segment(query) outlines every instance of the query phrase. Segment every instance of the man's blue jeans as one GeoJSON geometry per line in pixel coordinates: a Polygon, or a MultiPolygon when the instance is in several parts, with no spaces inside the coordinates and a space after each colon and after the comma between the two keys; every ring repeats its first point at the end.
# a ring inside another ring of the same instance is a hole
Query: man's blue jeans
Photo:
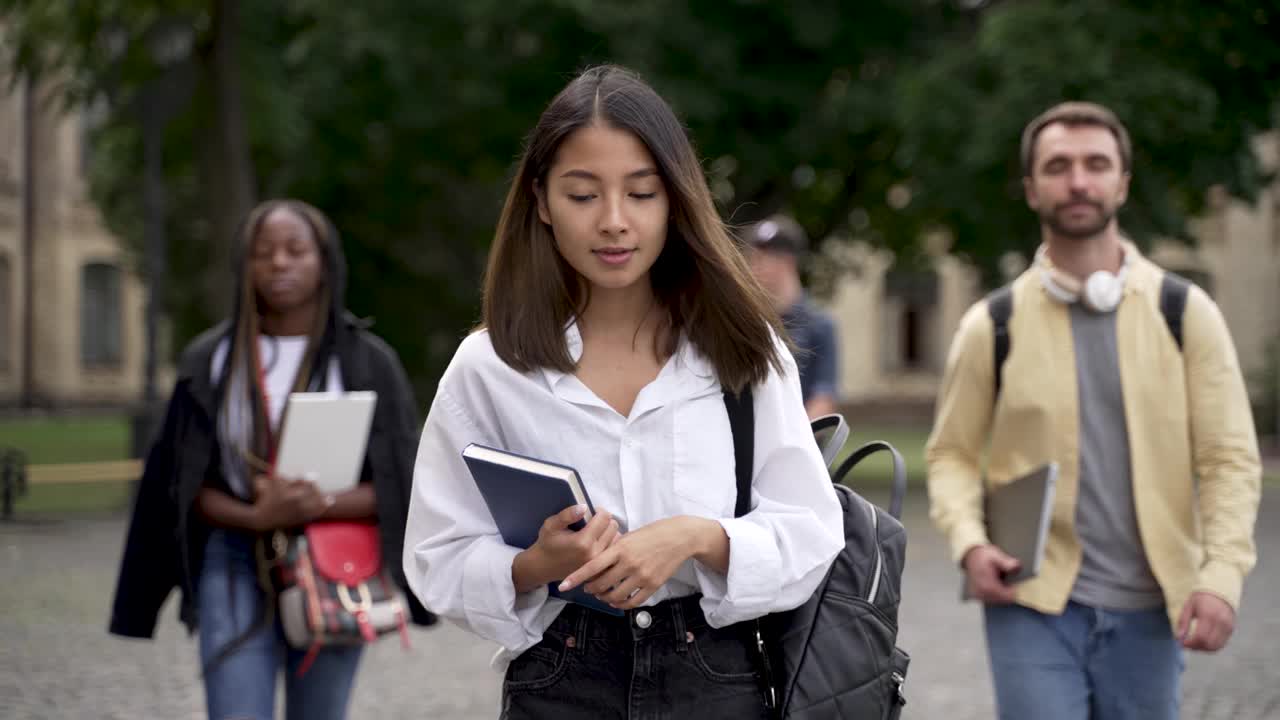
{"type": "Polygon", "coordinates": [[[986,635],[1000,720],[1178,720],[1179,682],[1183,666],[1182,650],[1172,631],[1165,608],[1131,611],[1101,610],[1070,601],[1061,616],[1048,615],[1017,605],[985,607],[986,635]]]}
{"type": "Polygon", "coordinates": [[[271,720],[274,715],[277,676],[284,670],[286,715],[289,720],[340,720],[345,717],[350,693],[361,654],[361,646],[322,649],[301,679],[295,673],[306,653],[287,646],[278,618],[271,627],[259,629],[233,653],[211,668],[209,664],[222,648],[258,623],[263,616],[265,595],[258,584],[252,539],[242,533],[214,530],[208,540],[198,593],[200,650],[209,720],[239,719],[271,720]]]}

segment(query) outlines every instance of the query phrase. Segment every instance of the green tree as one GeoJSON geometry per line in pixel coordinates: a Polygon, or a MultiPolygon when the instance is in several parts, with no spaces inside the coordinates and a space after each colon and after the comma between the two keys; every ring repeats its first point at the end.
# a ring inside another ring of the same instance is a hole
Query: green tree
{"type": "Polygon", "coordinates": [[[1157,236],[1190,240],[1186,221],[1203,210],[1208,189],[1217,184],[1240,198],[1253,199],[1266,180],[1250,145],[1260,132],[1276,127],[1277,102],[1280,98],[1280,45],[1275,41],[1280,15],[1280,2],[1172,2],[1155,4],[1101,0],[998,2],[978,13],[972,35],[943,45],[923,63],[900,76],[895,122],[904,136],[894,155],[913,200],[904,212],[915,231],[930,227],[949,228],[955,239],[954,250],[982,264],[992,279],[997,258],[1007,250],[1029,251],[1039,240],[1035,218],[1023,203],[1018,149],[1022,127],[1044,108],[1066,99],[1094,100],[1113,108],[1130,129],[1134,146],[1134,166],[1130,200],[1121,215],[1121,226],[1144,245],[1157,236]]]}
{"type": "MultiPolygon", "coordinates": [[[[250,144],[246,128],[239,43],[243,34],[240,0],[107,0],[90,3],[57,3],[38,0],[0,0],[8,62],[18,70],[57,84],[69,105],[97,107],[102,117],[95,143],[106,146],[93,170],[93,190],[112,228],[133,241],[140,239],[142,215],[135,190],[143,161],[138,132],[146,109],[138,103],[168,71],[162,64],[190,65],[193,72],[181,78],[194,88],[163,87],[162,92],[189,95],[183,118],[189,133],[166,153],[180,178],[194,169],[204,207],[191,216],[195,227],[212,226],[194,237],[221,241],[202,248],[208,256],[225,260],[233,221],[246,212],[254,197],[255,174],[249,162],[250,144]]],[[[194,301],[220,307],[226,284],[204,284],[194,301]]],[[[269,18],[271,10],[251,2],[252,10],[269,18]]],[[[262,57],[271,45],[252,46],[262,57]]]]}
{"type": "MultiPolygon", "coordinates": [[[[179,344],[222,312],[199,288],[226,278],[226,244],[248,196],[294,195],[330,212],[345,238],[353,279],[348,303],[399,350],[424,399],[457,341],[478,318],[478,284],[487,245],[523,135],[555,92],[587,64],[611,61],[637,68],[670,100],[692,131],[725,218],[743,224],[780,208],[793,212],[815,238],[836,235],[868,240],[912,260],[924,231],[945,227],[955,239],[954,249],[990,270],[1004,251],[1032,247],[1036,222],[1021,200],[1017,145],[1023,123],[1063,98],[1094,98],[1115,108],[1133,131],[1137,155],[1133,196],[1121,221],[1142,241],[1158,234],[1185,238],[1185,220],[1201,208],[1206,189],[1217,184],[1246,199],[1265,180],[1248,145],[1257,132],[1274,127],[1280,47],[1272,39],[1280,2],[1164,3],[1040,0],[983,3],[979,0],[757,1],[481,0],[465,3],[427,3],[410,0],[286,0],[276,3],[185,0],[178,4],[139,0],[62,4],[0,0],[20,66],[57,65],[72,77],[69,89],[98,87],[106,29],[141,36],[163,8],[178,8],[193,30],[192,57],[202,70],[189,110],[167,128],[165,142],[175,292],[172,301],[179,344]]],[[[128,237],[140,237],[137,182],[142,156],[137,126],[116,106],[96,136],[93,190],[114,228],[128,237]]],[[[130,65],[118,74],[131,82],[145,82],[147,69],[130,65]]]]}

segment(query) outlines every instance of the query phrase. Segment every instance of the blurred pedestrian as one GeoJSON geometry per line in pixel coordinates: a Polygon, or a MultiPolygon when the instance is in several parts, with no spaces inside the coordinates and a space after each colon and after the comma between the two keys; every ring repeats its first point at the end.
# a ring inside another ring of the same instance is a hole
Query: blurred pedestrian
{"type": "MultiPolygon", "coordinates": [[[[181,588],[180,619],[198,633],[209,718],[273,718],[277,676],[284,669],[287,717],[307,720],[344,718],[362,646],[326,646],[311,657],[286,643],[266,567],[257,553],[263,537],[277,530],[292,532],[313,521],[347,519],[377,521],[384,554],[403,585],[399,562],[418,425],[413,394],[396,353],[343,309],[346,267],[338,235],[329,220],[315,208],[293,199],[265,202],[246,216],[236,241],[234,309],[230,318],[196,338],[181,355],[176,383],[158,439],[147,456],[121,566],[110,626],[112,634],[150,639],[160,609],[172,588],[181,588]],[[328,496],[307,480],[262,473],[253,461],[273,458],[283,409],[291,391],[374,390],[378,395],[360,484],[350,491],[328,496]]],[[[431,622],[431,615],[411,600],[412,617],[419,623],[431,622]]]]}
{"type": "Polygon", "coordinates": [[[781,214],[772,216],[748,229],[746,234],[751,268],[756,278],[769,293],[796,348],[795,358],[799,371],[802,395],[807,413],[811,419],[838,412],[838,344],[835,324],[830,315],[815,304],[805,291],[801,282],[800,269],[807,253],[808,239],[803,227],[792,218],[781,214]]]}
{"type": "Polygon", "coordinates": [[[954,559],[965,571],[970,592],[985,604],[986,635],[1000,719],[1007,720],[1176,720],[1184,649],[1213,652],[1224,647],[1233,631],[1244,578],[1256,561],[1253,533],[1260,493],[1260,463],[1250,406],[1230,334],[1217,307],[1205,292],[1159,269],[1122,235],[1115,215],[1127,199],[1133,159],[1128,132],[1112,112],[1096,104],[1072,102],[1053,107],[1027,125],[1021,142],[1026,203],[1040,216],[1042,242],[1032,266],[1011,284],[968,310],[953,341],[927,450],[932,519],[949,539],[954,559]],[[982,494],[1052,460],[1061,467],[1039,575],[1011,586],[1001,579],[1020,564],[987,538],[982,494]]]}

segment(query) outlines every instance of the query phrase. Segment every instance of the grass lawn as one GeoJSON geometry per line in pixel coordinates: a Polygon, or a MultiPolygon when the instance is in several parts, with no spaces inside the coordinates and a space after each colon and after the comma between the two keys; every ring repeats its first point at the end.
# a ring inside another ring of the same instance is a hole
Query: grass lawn
{"type": "MultiPolygon", "coordinates": [[[[67,463],[126,459],[130,428],[124,415],[84,418],[55,418],[20,420],[0,420],[0,446],[18,447],[26,453],[30,463],[67,463]]],[[[129,482],[101,482],[95,483],[32,486],[16,504],[16,514],[54,514],[65,512],[121,510],[128,507],[132,488],[129,482]]],[[[836,464],[856,448],[872,440],[886,440],[902,453],[907,468],[909,489],[916,491],[923,489],[925,476],[924,447],[928,432],[927,428],[906,428],[896,427],[883,430],[856,428],[852,430],[841,457],[836,464]]],[[[887,490],[891,479],[891,462],[886,454],[876,454],[864,461],[846,477],[846,483],[880,504],[887,503],[887,490]]],[[[1280,472],[1271,472],[1263,478],[1266,485],[1280,488],[1280,472]]]]}
{"type": "Polygon", "coordinates": [[[32,515],[52,515],[82,512],[105,512],[122,511],[129,508],[132,498],[133,482],[97,482],[93,483],[73,483],[29,486],[27,494],[16,501],[14,507],[15,516],[32,515]]]}
{"type": "MultiPolygon", "coordinates": [[[[879,440],[887,441],[902,455],[906,467],[909,486],[923,484],[925,476],[924,447],[928,434],[928,428],[893,428],[881,431],[864,429],[851,430],[849,438],[840,456],[832,467],[836,467],[855,449],[869,442],[879,440]]],[[[851,487],[863,486],[888,486],[892,477],[892,464],[888,453],[877,453],[864,460],[846,476],[851,487]]]]}
{"type": "MultiPolygon", "coordinates": [[[[103,461],[127,459],[129,446],[129,424],[126,416],[61,417],[0,420],[0,446],[16,448],[24,452],[29,464],[52,464],[103,461]]],[[[98,512],[122,509],[128,506],[133,484],[126,482],[100,482],[50,485],[28,485],[28,493],[15,501],[15,516],[90,511],[98,512]]]]}
{"type": "Polygon", "coordinates": [[[127,459],[129,447],[129,424],[126,415],[107,416],[23,419],[0,419],[0,446],[16,448],[24,452],[28,463],[33,464],[85,462],[127,459]]]}

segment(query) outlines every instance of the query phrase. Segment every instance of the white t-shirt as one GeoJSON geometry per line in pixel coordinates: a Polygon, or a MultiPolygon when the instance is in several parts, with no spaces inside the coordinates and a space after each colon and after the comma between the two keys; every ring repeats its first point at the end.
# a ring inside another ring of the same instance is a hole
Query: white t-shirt
{"type": "MultiPolygon", "coordinates": [[[[279,336],[259,335],[258,347],[265,376],[265,388],[268,415],[274,430],[278,429],[285,404],[293,387],[295,377],[306,350],[307,336],[279,336]]],[[[231,340],[224,338],[215,349],[211,359],[211,378],[216,383],[225,365],[231,340]]],[[[328,369],[326,392],[341,392],[343,388],[338,359],[332,356],[328,369]]],[[[250,497],[249,490],[237,476],[230,474],[226,479],[233,492],[243,498],[250,497]]]]}
{"type": "MultiPolygon", "coordinates": [[[[258,335],[259,352],[265,375],[265,393],[267,397],[268,412],[273,428],[278,427],[284,406],[293,387],[295,377],[306,350],[308,336],[280,336],[258,335]]],[[[222,372],[230,346],[229,339],[223,339],[215,349],[211,363],[211,375],[215,383],[222,372]]],[[[337,357],[331,359],[328,371],[326,390],[332,392],[341,392],[343,388],[337,357]]]]}

